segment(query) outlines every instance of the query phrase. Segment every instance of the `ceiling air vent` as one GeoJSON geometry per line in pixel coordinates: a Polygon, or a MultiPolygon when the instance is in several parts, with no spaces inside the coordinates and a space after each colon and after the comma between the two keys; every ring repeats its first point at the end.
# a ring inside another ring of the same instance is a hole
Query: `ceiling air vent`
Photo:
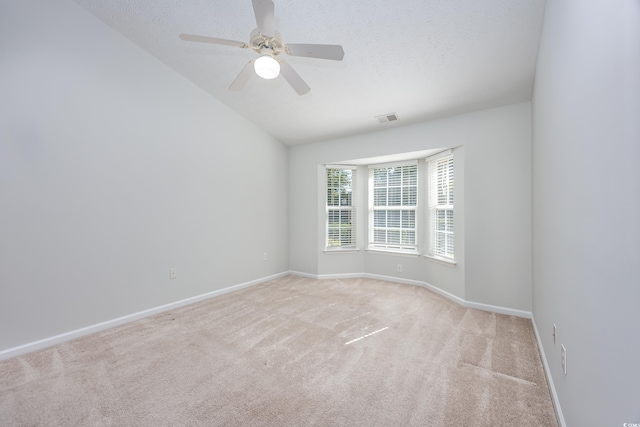
{"type": "Polygon", "coordinates": [[[386,123],[396,121],[398,120],[398,117],[396,113],[390,113],[383,115],[375,117],[379,120],[380,123],[386,123]]]}

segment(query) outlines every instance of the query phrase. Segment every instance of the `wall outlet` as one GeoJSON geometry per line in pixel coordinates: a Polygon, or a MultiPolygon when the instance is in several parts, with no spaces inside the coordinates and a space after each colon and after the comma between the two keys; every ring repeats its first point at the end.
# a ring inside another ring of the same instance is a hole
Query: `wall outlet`
{"type": "Polygon", "coordinates": [[[566,376],[567,373],[567,360],[566,349],[564,345],[562,343],[561,348],[561,363],[563,371],[566,376]]]}
{"type": "Polygon", "coordinates": [[[403,270],[402,271],[402,266],[401,264],[397,264],[397,272],[402,272],[403,270]]]}
{"type": "Polygon", "coordinates": [[[169,278],[172,279],[176,279],[177,273],[177,272],[176,268],[171,268],[170,271],[169,278]]]}
{"type": "Polygon", "coordinates": [[[267,261],[268,259],[268,254],[266,251],[263,255],[263,261],[267,261]]]}
{"type": "Polygon", "coordinates": [[[557,328],[555,324],[553,324],[553,328],[552,333],[554,346],[556,344],[557,330],[557,328]]]}

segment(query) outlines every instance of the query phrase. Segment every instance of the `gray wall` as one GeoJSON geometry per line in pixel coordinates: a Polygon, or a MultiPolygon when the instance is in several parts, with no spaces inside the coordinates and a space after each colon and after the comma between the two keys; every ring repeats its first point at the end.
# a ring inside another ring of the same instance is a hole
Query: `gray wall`
{"type": "Polygon", "coordinates": [[[527,103],[359,136],[293,148],[289,150],[69,1],[0,2],[0,289],[0,350],[280,272],[290,269],[316,275],[363,273],[395,275],[395,264],[404,263],[404,278],[426,281],[466,300],[531,311],[531,248],[533,244],[533,312],[567,425],[621,425],[625,422],[640,422],[640,371],[638,367],[640,319],[640,166],[640,3],[636,0],[608,1],[548,0],[533,100],[533,143],[530,137],[530,107],[527,103]],[[374,254],[330,255],[322,254],[321,203],[317,189],[320,164],[447,146],[461,146],[464,192],[463,253],[456,269],[425,260],[374,254]],[[559,343],[568,348],[568,375],[560,372],[559,343]],[[558,344],[552,344],[551,324],[558,325],[558,344]],[[168,280],[170,267],[178,267],[178,279],[168,280]],[[269,252],[269,262],[262,261],[263,252],[269,252]]]}
{"type": "Polygon", "coordinates": [[[566,423],[570,426],[621,426],[625,423],[640,423],[640,94],[640,3],[636,0],[609,1],[605,0],[552,0],[547,2],[535,83],[533,111],[533,312],[566,423]],[[567,348],[567,375],[562,373],[560,361],[560,343],[567,348]],[[553,344],[551,333],[554,322],[558,328],[557,345],[553,344]]]}
{"type": "Polygon", "coordinates": [[[316,275],[369,273],[427,282],[456,296],[470,301],[527,311],[531,310],[531,137],[530,103],[523,103],[510,106],[409,126],[394,128],[375,133],[293,147],[290,151],[290,230],[290,270],[316,275]],[[461,241],[456,243],[459,264],[455,267],[444,266],[423,258],[413,258],[369,253],[353,254],[323,254],[323,197],[318,190],[322,174],[318,167],[326,163],[444,147],[462,147],[455,151],[461,161],[456,173],[462,173],[456,192],[456,205],[464,211],[463,221],[456,226],[461,241]],[[396,273],[397,263],[403,263],[403,274],[396,273]]]}
{"type": "Polygon", "coordinates": [[[287,148],[100,22],[73,2],[11,1],[0,4],[0,212],[0,350],[288,270],[287,223],[287,148]],[[177,267],[177,279],[169,280],[169,268],[177,267]],[[269,262],[263,262],[263,252],[269,252],[269,262]]]}

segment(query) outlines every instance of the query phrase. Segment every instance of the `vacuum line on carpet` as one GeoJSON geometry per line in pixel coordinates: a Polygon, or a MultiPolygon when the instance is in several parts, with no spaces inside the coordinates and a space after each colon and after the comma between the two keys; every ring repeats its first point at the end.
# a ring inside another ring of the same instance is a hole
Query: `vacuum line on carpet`
{"type": "Polygon", "coordinates": [[[365,335],[350,341],[345,343],[345,345],[348,345],[352,343],[360,340],[388,329],[388,327],[383,327],[385,328],[380,329],[365,335]]]}
{"type": "Polygon", "coordinates": [[[537,386],[537,383],[526,380],[522,378],[516,377],[489,369],[469,363],[461,362],[459,366],[465,366],[473,368],[487,374],[511,380],[525,385],[532,386],[537,386]]]}

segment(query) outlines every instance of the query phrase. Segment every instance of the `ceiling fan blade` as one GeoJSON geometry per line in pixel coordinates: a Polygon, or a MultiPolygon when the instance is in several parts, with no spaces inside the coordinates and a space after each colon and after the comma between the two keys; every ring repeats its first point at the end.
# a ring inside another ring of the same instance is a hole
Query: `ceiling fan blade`
{"type": "Polygon", "coordinates": [[[309,92],[310,88],[299,75],[285,60],[279,59],[278,61],[280,64],[281,68],[280,72],[281,74],[299,95],[303,95],[309,92]]]}
{"type": "Polygon", "coordinates": [[[272,0],[252,0],[254,12],[257,24],[258,30],[262,35],[269,37],[274,37],[275,31],[274,4],[272,0]]]}
{"type": "Polygon", "coordinates": [[[196,42],[214,44],[232,46],[243,48],[248,48],[249,46],[243,42],[224,39],[205,36],[196,35],[181,33],[179,36],[181,40],[196,42]]]}
{"type": "Polygon", "coordinates": [[[234,91],[241,90],[254,72],[254,65],[253,67],[254,60],[250,60],[245,66],[233,82],[229,87],[229,90],[234,91]]]}
{"type": "Polygon", "coordinates": [[[286,44],[286,51],[289,55],[296,56],[316,58],[341,61],[344,56],[344,50],[342,46],[338,45],[316,44],[294,44],[286,44]]]}

